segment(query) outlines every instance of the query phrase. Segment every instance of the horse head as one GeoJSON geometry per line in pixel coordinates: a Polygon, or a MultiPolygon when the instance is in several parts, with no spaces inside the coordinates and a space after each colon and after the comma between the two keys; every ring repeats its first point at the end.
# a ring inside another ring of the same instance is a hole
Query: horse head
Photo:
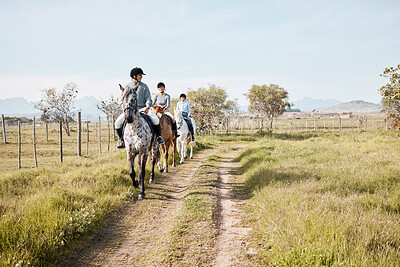
{"type": "Polygon", "coordinates": [[[125,119],[127,123],[132,123],[134,118],[138,115],[137,100],[137,94],[138,84],[136,87],[132,88],[124,88],[120,85],[119,85],[122,92],[122,107],[125,117],[125,119]]]}
{"type": "Polygon", "coordinates": [[[175,118],[178,130],[179,129],[180,129],[183,123],[183,117],[182,112],[181,110],[177,110],[176,107],[174,110],[175,118]]]}

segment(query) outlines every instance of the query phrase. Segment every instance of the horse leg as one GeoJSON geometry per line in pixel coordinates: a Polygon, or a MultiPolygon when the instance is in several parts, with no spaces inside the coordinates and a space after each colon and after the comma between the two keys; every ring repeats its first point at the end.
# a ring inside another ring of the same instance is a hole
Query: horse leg
{"type": "Polygon", "coordinates": [[[131,178],[133,185],[133,186],[137,188],[139,185],[137,180],[135,180],[135,176],[136,176],[134,169],[134,160],[136,155],[132,155],[129,151],[127,154],[127,159],[130,171],[129,170],[129,174],[131,178]]]}
{"type": "Polygon", "coordinates": [[[147,162],[148,153],[147,151],[141,155],[140,155],[139,159],[140,158],[139,170],[139,174],[140,192],[138,196],[138,199],[141,200],[145,199],[145,188],[144,184],[145,172],[146,161],[147,162]]]}
{"type": "Polygon", "coordinates": [[[158,160],[159,163],[159,156],[158,158],[159,153],[159,149],[157,148],[153,148],[152,151],[152,155],[151,162],[152,168],[149,181],[149,184],[153,184],[155,183],[154,180],[154,170],[155,164],[158,160]]]}
{"type": "Polygon", "coordinates": [[[184,158],[187,159],[187,144],[188,144],[185,140],[184,145],[184,151],[183,149],[184,154],[184,158]]]}
{"type": "Polygon", "coordinates": [[[172,166],[175,167],[176,167],[176,149],[177,139],[175,138],[174,140],[173,138],[172,145],[173,161],[173,162],[172,166]]]}
{"type": "Polygon", "coordinates": [[[191,141],[191,147],[190,158],[193,159],[193,147],[194,143],[195,142],[191,141]]]}
{"type": "Polygon", "coordinates": [[[184,163],[183,162],[183,158],[181,152],[181,144],[180,140],[177,140],[177,152],[180,158],[180,164],[184,163]]]}
{"type": "MultiPolygon", "coordinates": [[[[164,169],[161,164],[160,159],[160,157],[157,162],[158,168],[161,173],[162,171],[163,173],[164,169]]],[[[164,155],[164,145],[165,144],[161,145],[161,149],[164,155]]]]}
{"type": "Polygon", "coordinates": [[[164,159],[164,172],[167,173],[168,173],[168,162],[169,146],[169,142],[165,144],[164,159]]]}

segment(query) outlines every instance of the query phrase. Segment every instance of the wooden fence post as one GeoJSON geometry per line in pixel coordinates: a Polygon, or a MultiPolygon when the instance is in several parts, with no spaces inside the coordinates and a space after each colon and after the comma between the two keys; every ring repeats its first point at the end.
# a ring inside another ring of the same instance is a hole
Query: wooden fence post
{"type": "Polygon", "coordinates": [[[35,117],[33,117],[33,144],[34,160],[35,168],[39,167],[38,166],[37,161],[36,146],[36,136],[35,123],[36,125],[35,121],[35,117]]]}
{"type": "Polygon", "coordinates": [[[47,143],[48,141],[48,122],[45,122],[45,137],[47,143]]]}
{"type": "Polygon", "coordinates": [[[88,156],[89,146],[89,121],[86,122],[87,126],[87,141],[86,152],[88,153],[86,153],[88,156]]]}
{"type": "Polygon", "coordinates": [[[339,131],[343,130],[342,129],[342,124],[341,117],[339,117],[339,131]]]}
{"type": "Polygon", "coordinates": [[[81,112],[78,112],[77,115],[77,124],[78,122],[77,129],[77,156],[81,156],[82,152],[81,154],[81,136],[82,138],[81,129],[82,131],[81,122],[81,112]]]}
{"type": "Polygon", "coordinates": [[[98,137],[99,135],[99,151],[100,155],[102,153],[101,148],[101,118],[99,115],[99,120],[98,124],[99,130],[98,137]]]}
{"type": "Polygon", "coordinates": [[[314,120],[314,133],[317,129],[317,121],[315,117],[314,120]]]}
{"type": "Polygon", "coordinates": [[[111,139],[110,124],[110,120],[108,116],[107,120],[108,132],[108,146],[107,151],[110,151],[110,143],[111,139]]]}
{"type": "Polygon", "coordinates": [[[229,117],[227,117],[226,122],[226,135],[229,135],[229,117]]]}
{"type": "Polygon", "coordinates": [[[367,129],[367,117],[365,119],[364,130],[366,133],[367,129]]]}
{"type": "Polygon", "coordinates": [[[18,169],[21,169],[21,125],[19,120],[18,123],[18,169]]]}
{"type": "Polygon", "coordinates": [[[5,123],[4,114],[2,114],[2,122],[3,136],[3,140],[5,144],[7,143],[6,134],[6,130],[5,123]]]}
{"type": "Polygon", "coordinates": [[[59,124],[59,140],[60,144],[59,142],[60,152],[60,162],[63,162],[63,149],[62,142],[63,144],[62,137],[62,122],[60,119],[59,124]]]}
{"type": "Polygon", "coordinates": [[[389,131],[389,120],[386,120],[386,131],[389,131]]]}
{"type": "Polygon", "coordinates": [[[113,115],[112,117],[112,123],[113,137],[113,141],[117,140],[116,139],[116,138],[115,131],[116,133],[115,128],[115,119],[113,115]]]}

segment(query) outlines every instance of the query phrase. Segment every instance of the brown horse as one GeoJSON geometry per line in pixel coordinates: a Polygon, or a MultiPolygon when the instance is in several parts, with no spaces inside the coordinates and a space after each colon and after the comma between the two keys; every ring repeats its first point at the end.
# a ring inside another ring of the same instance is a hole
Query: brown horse
{"type": "MultiPolygon", "coordinates": [[[[172,145],[173,155],[173,162],[172,166],[174,167],[176,166],[175,162],[176,146],[176,139],[175,135],[172,130],[172,127],[170,123],[172,123],[172,118],[170,118],[166,115],[164,113],[165,107],[166,105],[162,106],[153,106],[155,113],[159,119],[160,121],[161,131],[161,135],[165,142],[165,144],[161,145],[161,147],[164,157],[164,172],[168,173],[168,161],[169,149],[170,145],[172,145]]],[[[158,163],[159,169],[162,169],[160,161],[158,163]]]]}

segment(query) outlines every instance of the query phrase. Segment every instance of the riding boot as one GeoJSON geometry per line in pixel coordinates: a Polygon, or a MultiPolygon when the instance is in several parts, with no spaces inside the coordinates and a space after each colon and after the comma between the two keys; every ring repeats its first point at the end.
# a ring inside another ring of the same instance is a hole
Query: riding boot
{"type": "Polygon", "coordinates": [[[190,129],[190,132],[192,137],[192,141],[195,141],[194,130],[192,126],[190,129]]]}
{"type": "Polygon", "coordinates": [[[161,127],[158,123],[158,125],[153,125],[153,128],[155,132],[156,138],[157,136],[157,141],[159,145],[165,144],[165,142],[163,138],[161,136],[161,127]]]}
{"type": "Polygon", "coordinates": [[[116,131],[119,139],[118,141],[117,148],[120,149],[125,148],[125,146],[123,138],[123,128],[117,128],[116,131]]]}
{"type": "Polygon", "coordinates": [[[175,135],[176,139],[177,138],[180,136],[177,131],[177,127],[176,122],[173,122],[172,125],[172,130],[175,135]]]}

